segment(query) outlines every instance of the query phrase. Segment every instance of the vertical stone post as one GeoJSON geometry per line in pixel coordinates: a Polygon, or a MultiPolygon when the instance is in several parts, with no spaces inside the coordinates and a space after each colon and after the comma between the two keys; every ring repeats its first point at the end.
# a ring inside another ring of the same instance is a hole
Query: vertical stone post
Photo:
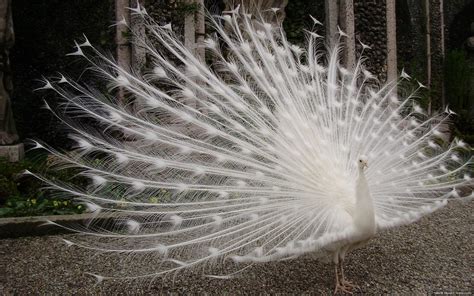
{"type": "Polygon", "coordinates": [[[199,6],[199,11],[196,12],[196,55],[201,61],[205,61],[205,50],[204,46],[205,34],[205,13],[204,0],[196,0],[196,2],[199,6]]]}
{"type": "Polygon", "coordinates": [[[23,157],[24,149],[22,143],[18,143],[19,139],[14,121],[11,105],[10,94],[12,90],[11,71],[10,67],[9,52],[14,43],[14,34],[11,7],[11,0],[0,1],[0,157],[4,157],[12,162],[21,160],[23,157]]]}
{"type": "Polygon", "coordinates": [[[327,42],[330,42],[329,46],[332,46],[331,42],[335,37],[337,33],[338,19],[339,14],[338,1],[336,0],[325,0],[325,18],[326,34],[326,38],[327,42]]]}
{"type": "MultiPolygon", "coordinates": [[[[131,26],[131,21],[130,12],[128,8],[130,7],[130,0],[115,0],[115,4],[116,20],[117,23],[116,28],[116,35],[115,39],[117,47],[116,52],[118,65],[126,70],[130,70],[131,62],[131,49],[129,39],[129,30],[127,26],[131,26]],[[120,23],[124,20],[126,24],[120,23]]],[[[123,89],[120,88],[118,91],[118,99],[120,102],[124,102],[124,97],[125,95],[123,89]]]]}
{"type": "MultiPolygon", "coordinates": [[[[196,27],[196,13],[190,13],[185,16],[184,25],[184,44],[187,49],[192,52],[193,55],[197,57],[197,53],[196,32],[197,32],[196,27]]],[[[196,108],[198,104],[197,100],[189,100],[186,104],[195,108],[196,108]]],[[[184,4],[191,5],[197,3],[198,0],[185,0],[184,4]]]]}
{"type": "Polygon", "coordinates": [[[353,0],[340,0],[339,6],[340,12],[339,10],[340,19],[339,21],[340,27],[348,36],[343,40],[344,44],[344,49],[343,54],[344,60],[344,64],[346,68],[351,69],[355,67],[356,60],[355,51],[355,35],[354,12],[354,5],[353,0]]]}
{"type": "Polygon", "coordinates": [[[131,22],[130,11],[127,9],[131,6],[129,0],[116,0],[115,2],[116,20],[117,24],[116,29],[116,33],[117,57],[117,61],[120,66],[127,69],[130,67],[131,57],[131,52],[130,43],[128,38],[129,32],[127,25],[132,25],[131,22]],[[121,23],[119,23],[123,20],[128,24],[126,25],[121,23]]]}
{"type": "MultiPolygon", "coordinates": [[[[426,86],[427,86],[429,90],[431,86],[431,33],[430,10],[430,0],[425,0],[424,2],[425,24],[425,29],[426,63],[426,86]]],[[[431,97],[429,94],[428,99],[428,114],[432,114],[432,104],[431,97]]]]}
{"type": "Polygon", "coordinates": [[[444,35],[444,4],[442,0],[430,0],[430,7],[429,11],[430,19],[431,57],[430,56],[431,66],[431,88],[433,95],[432,109],[436,109],[437,110],[445,106],[444,91],[444,58],[445,54],[444,35]]]}
{"type": "MultiPolygon", "coordinates": [[[[184,27],[184,44],[194,55],[196,52],[196,25],[195,14],[190,13],[185,16],[184,27]]],[[[195,3],[195,0],[185,0],[185,3],[190,5],[191,4],[195,3]]]]}
{"type": "MultiPolygon", "coordinates": [[[[131,66],[136,72],[140,72],[146,64],[146,52],[144,48],[137,45],[139,42],[135,39],[139,38],[142,39],[146,39],[146,32],[142,17],[136,16],[131,15],[131,25],[130,23],[131,28],[134,33],[132,37],[131,50],[131,66]]],[[[131,3],[135,8],[138,3],[143,8],[146,0],[138,0],[131,3]]]]}
{"type": "Polygon", "coordinates": [[[443,66],[443,70],[441,74],[441,98],[442,108],[444,109],[446,105],[446,94],[444,77],[444,73],[445,55],[446,55],[445,50],[445,31],[444,10],[444,0],[440,0],[440,4],[439,8],[440,14],[440,25],[441,53],[441,62],[443,66]]]}
{"type": "MultiPolygon", "coordinates": [[[[397,55],[396,32],[396,0],[386,0],[386,21],[387,43],[387,81],[394,81],[398,78],[397,63],[397,55]]],[[[396,88],[394,92],[396,95],[396,88]]]]}

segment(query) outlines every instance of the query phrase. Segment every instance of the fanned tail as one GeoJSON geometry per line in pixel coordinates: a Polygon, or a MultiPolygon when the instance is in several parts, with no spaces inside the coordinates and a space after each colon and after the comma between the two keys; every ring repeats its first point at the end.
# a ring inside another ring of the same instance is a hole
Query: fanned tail
{"type": "Polygon", "coordinates": [[[357,174],[356,160],[366,154],[370,165],[367,176],[380,228],[393,226],[435,209],[447,195],[461,194],[455,189],[472,183],[467,173],[472,167],[472,159],[466,160],[468,147],[457,140],[446,149],[439,137],[449,115],[424,119],[416,106],[413,111],[411,98],[400,100],[393,92],[396,81],[379,87],[360,59],[353,70],[340,67],[337,46],[323,54],[319,35],[309,31],[306,49],[290,44],[281,29],[245,13],[235,13],[208,19],[216,33],[205,40],[206,49],[213,61],[210,66],[198,59],[178,41],[168,25],[160,26],[148,17],[145,10],[139,7],[133,12],[142,17],[150,38],[135,37],[139,46],[145,48],[152,68],[143,74],[119,67],[114,60],[97,51],[88,41],[77,45],[73,54],[86,59],[94,71],[108,83],[109,92],[105,94],[62,77],[57,81],[45,81],[44,89],[51,89],[66,102],[57,108],[48,108],[68,125],[77,147],[70,153],[59,152],[37,141],[36,148],[45,149],[55,157],[57,168],[74,167],[90,182],[85,189],[37,175],[52,190],[85,203],[97,217],[112,214],[112,223],[94,223],[72,229],[86,235],[75,241],[66,243],[101,252],[155,258],[161,264],[154,270],[123,276],[129,278],[162,276],[188,268],[212,265],[231,259],[236,262],[261,262],[293,257],[307,252],[322,250],[325,246],[351,237],[351,213],[354,209],[354,184],[357,174]],[[118,103],[116,96],[119,92],[125,95],[124,101],[118,103]]]}

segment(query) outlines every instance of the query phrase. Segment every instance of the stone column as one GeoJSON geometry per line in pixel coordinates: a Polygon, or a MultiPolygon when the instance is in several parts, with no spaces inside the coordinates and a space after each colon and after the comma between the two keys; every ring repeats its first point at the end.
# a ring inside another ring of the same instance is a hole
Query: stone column
{"type": "Polygon", "coordinates": [[[354,5],[353,0],[340,0],[340,5],[339,10],[340,19],[339,21],[340,27],[348,36],[343,39],[344,49],[343,54],[345,68],[352,69],[355,67],[356,60],[355,51],[355,34],[354,11],[354,5]]]}
{"type": "Polygon", "coordinates": [[[440,43],[441,51],[440,55],[442,67],[443,67],[443,71],[441,71],[441,100],[442,108],[444,109],[446,105],[445,81],[444,76],[445,53],[445,31],[444,10],[444,0],[440,0],[439,3],[439,10],[440,32],[440,43]]]}
{"type": "MultiPolygon", "coordinates": [[[[131,21],[130,25],[134,33],[132,37],[131,50],[131,64],[133,69],[137,72],[141,72],[146,63],[146,51],[143,47],[136,45],[140,43],[137,39],[138,38],[142,39],[146,39],[146,32],[142,16],[132,15],[130,17],[131,21]]],[[[133,7],[136,7],[138,3],[141,7],[145,7],[145,0],[140,0],[136,1],[132,1],[133,7]]]]}
{"type": "Polygon", "coordinates": [[[17,133],[12,112],[10,96],[12,89],[11,71],[10,67],[9,52],[14,43],[14,36],[13,23],[11,9],[11,0],[0,1],[0,157],[4,157],[11,161],[18,161],[22,159],[24,151],[23,144],[19,143],[19,137],[17,133]]]}
{"type": "MultiPolygon", "coordinates": [[[[396,0],[386,0],[386,21],[387,43],[387,81],[393,81],[397,80],[398,76],[397,65],[397,55],[396,32],[396,0]]],[[[396,93],[396,89],[394,92],[396,93]]]]}
{"type": "MultiPolygon", "coordinates": [[[[425,24],[425,39],[426,61],[426,86],[429,90],[431,87],[431,51],[431,33],[430,10],[430,0],[425,0],[424,2],[425,24]]],[[[427,109],[429,115],[431,115],[432,111],[432,105],[431,96],[432,95],[428,94],[428,105],[427,109]]]]}
{"type": "MultiPolygon", "coordinates": [[[[116,35],[115,39],[117,47],[116,52],[117,57],[116,57],[118,65],[126,70],[130,70],[131,60],[131,49],[129,39],[128,37],[130,33],[127,25],[130,26],[131,22],[130,12],[128,8],[130,7],[130,0],[115,0],[115,4],[116,20],[117,24],[116,29],[116,35]],[[126,24],[121,23],[123,20],[126,24]]],[[[118,91],[118,100],[123,103],[125,94],[121,87],[118,91]]]]}
{"type": "Polygon", "coordinates": [[[430,51],[431,71],[431,90],[433,94],[432,110],[437,110],[445,106],[444,94],[444,78],[443,76],[444,68],[444,12],[443,1],[439,0],[430,0],[429,7],[430,25],[430,31],[431,47],[430,51]]]}
{"type": "MultiPolygon", "coordinates": [[[[191,51],[195,54],[196,46],[196,29],[195,14],[190,13],[185,16],[184,25],[184,45],[191,51]]],[[[186,0],[185,3],[189,5],[195,3],[195,0],[186,0]]]]}
{"type": "Polygon", "coordinates": [[[129,35],[129,31],[127,26],[131,26],[131,21],[130,12],[128,9],[130,6],[129,0],[115,0],[116,23],[117,22],[115,39],[117,47],[117,61],[120,66],[125,67],[129,67],[131,59],[131,52],[129,40],[127,37],[129,35]]]}
{"type": "Polygon", "coordinates": [[[333,38],[335,38],[336,34],[337,34],[338,18],[339,12],[338,1],[336,0],[325,0],[325,18],[326,34],[326,38],[327,42],[332,42],[333,38]]]}
{"type": "Polygon", "coordinates": [[[115,3],[116,16],[116,20],[118,23],[116,27],[116,33],[117,55],[117,61],[119,65],[127,69],[130,67],[131,57],[131,52],[129,39],[127,37],[129,33],[127,26],[131,24],[130,12],[127,8],[131,6],[129,0],[116,0],[115,3]],[[119,23],[124,20],[127,24],[127,25],[119,23]]]}
{"type": "Polygon", "coordinates": [[[199,6],[199,9],[196,13],[196,56],[202,61],[206,60],[205,59],[205,50],[204,46],[205,34],[205,7],[204,0],[196,0],[196,2],[199,6]]]}

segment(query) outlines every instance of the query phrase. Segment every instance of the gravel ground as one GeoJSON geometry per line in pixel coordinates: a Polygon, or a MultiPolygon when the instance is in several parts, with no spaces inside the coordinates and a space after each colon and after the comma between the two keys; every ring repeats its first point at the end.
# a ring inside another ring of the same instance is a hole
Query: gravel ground
{"type": "MultiPolygon", "coordinates": [[[[288,261],[262,264],[247,270],[243,277],[229,280],[220,280],[201,277],[198,272],[179,275],[175,278],[150,280],[146,282],[128,281],[106,281],[96,285],[95,279],[83,272],[97,270],[98,265],[103,271],[124,269],[119,260],[105,260],[74,246],[66,248],[59,235],[0,240],[0,295],[143,295],[170,294],[305,294],[310,295],[332,294],[334,285],[333,265],[322,263],[308,257],[288,261]]],[[[362,294],[374,295],[387,294],[412,295],[448,295],[469,295],[473,294],[473,234],[472,227],[474,202],[462,203],[456,202],[414,224],[380,234],[364,248],[353,252],[348,258],[345,270],[348,278],[360,285],[362,294]]],[[[72,240],[74,235],[61,236],[72,240]]]]}

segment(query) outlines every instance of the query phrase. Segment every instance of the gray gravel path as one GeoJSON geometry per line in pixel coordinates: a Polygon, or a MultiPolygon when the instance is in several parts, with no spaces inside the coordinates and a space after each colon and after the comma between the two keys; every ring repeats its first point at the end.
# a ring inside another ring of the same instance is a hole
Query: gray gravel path
{"type": "MultiPolygon", "coordinates": [[[[97,270],[98,265],[102,270],[124,268],[118,261],[104,260],[76,247],[66,248],[59,236],[44,236],[0,240],[0,294],[5,295],[138,295],[175,294],[305,294],[310,295],[331,294],[333,290],[333,266],[319,262],[309,257],[301,258],[289,261],[264,264],[253,267],[243,277],[230,280],[221,280],[202,278],[197,272],[179,276],[174,279],[156,280],[152,282],[107,281],[95,286],[95,280],[83,272],[97,270]]],[[[456,202],[414,224],[381,234],[363,249],[354,251],[348,258],[346,272],[350,279],[361,286],[361,294],[374,295],[386,294],[409,295],[444,295],[448,292],[453,292],[459,295],[473,295],[473,233],[472,229],[474,202],[462,203],[456,202]]],[[[65,235],[62,237],[72,239],[74,235],[65,235]]]]}

